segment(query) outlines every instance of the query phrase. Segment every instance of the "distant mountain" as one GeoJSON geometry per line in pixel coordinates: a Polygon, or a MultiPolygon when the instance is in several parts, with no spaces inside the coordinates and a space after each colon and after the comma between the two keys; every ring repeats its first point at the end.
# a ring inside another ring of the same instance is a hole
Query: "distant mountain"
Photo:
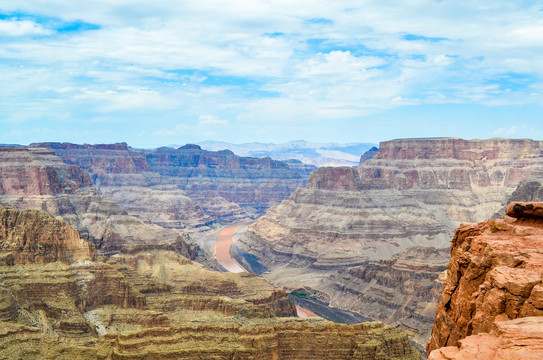
{"type": "Polygon", "coordinates": [[[301,140],[296,140],[281,144],[265,143],[252,142],[254,143],[234,144],[225,142],[209,141],[205,141],[198,143],[202,148],[211,151],[217,151],[225,149],[229,149],[239,156],[256,157],[270,157],[277,160],[297,159],[307,164],[311,164],[319,167],[326,166],[357,166],[360,161],[360,156],[373,147],[378,145],[371,143],[350,143],[346,144],[334,143],[312,143],[301,140]]]}

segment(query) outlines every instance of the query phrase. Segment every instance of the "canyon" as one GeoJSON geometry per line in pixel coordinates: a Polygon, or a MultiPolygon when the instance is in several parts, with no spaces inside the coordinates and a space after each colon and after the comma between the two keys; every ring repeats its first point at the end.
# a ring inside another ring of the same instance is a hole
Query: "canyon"
{"type": "Polygon", "coordinates": [[[306,187],[297,189],[287,200],[272,208],[252,225],[236,245],[238,253],[258,256],[260,264],[269,270],[262,275],[271,282],[291,290],[307,287],[319,293],[333,305],[348,309],[369,311],[375,319],[398,325],[412,332],[418,344],[425,345],[433,324],[433,313],[439,299],[443,282],[442,274],[448,263],[447,248],[456,228],[463,222],[483,221],[500,212],[521,181],[543,169],[543,142],[524,139],[465,140],[456,138],[435,138],[431,139],[405,139],[382,142],[377,152],[360,157],[362,161],[357,168],[320,168],[310,174],[306,187]]]}
{"type": "Polygon", "coordinates": [[[96,145],[81,145],[66,143],[33,143],[30,147],[48,148],[68,164],[76,165],[89,172],[100,195],[117,202],[131,214],[170,229],[188,230],[209,224],[213,222],[232,223],[250,216],[259,216],[269,207],[278,203],[290,195],[297,187],[305,185],[308,175],[315,167],[296,162],[287,163],[266,158],[253,158],[239,157],[227,149],[215,152],[203,150],[197,145],[186,145],[176,148],[163,147],[152,150],[131,148],[126,143],[96,145]],[[151,211],[148,206],[151,202],[154,206],[151,211]]]}
{"type": "Polygon", "coordinates": [[[186,236],[132,216],[116,203],[100,196],[94,187],[90,174],[76,165],[66,164],[50,150],[41,148],[12,147],[14,148],[0,148],[0,205],[8,206],[19,209],[39,209],[61,218],[79,232],[85,239],[90,241],[103,254],[114,253],[126,248],[157,244],[167,245],[175,248],[192,260],[201,255],[201,260],[205,262],[205,255],[200,251],[198,246],[186,236]]]}
{"type": "Polygon", "coordinates": [[[214,272],[186,258],[174,249],[160,246],[126,249],[108,258],[98,256],[93,245],[87,242],[69,225],[40,210],[17,210],[0,206],[0,279],[0,357],[7,358],[141,359],[146,358],[177,359],[338,359],[412,360],[419,359],[419,354],[410,344],[405,332],[376,322],[351,326],[336,324],[320,319],[303,320],[293,317],[294,309],[284,290],[271,285],[257,275],[214,272]]]}
{"type": "Polygon", "coordinates": [[[228,150],[208,151],[195,144],[177,148],[135,149],[124,143],[95,145],[62,143],[36,143],[26,147],[0,147],[0,206],[0,240],[0,353],[16,357],[59,357],[132,359],[150,357],[170,358],[305,359],[419,359],[406,334],[420,346],[428,345],[428,356],[433,359],[459,359],[473,351],[504,355],[524,344],[538,355],[541,321],[539,252],[540,208],[531,204],[543,195],[543,143],[531,140],[393,139],[361,155],[358,167],[315,168],[294,160],[284,161],[238,157],[228,150]],[[320,302],[382,321],[351,326],[330,323],[322,319],[297,319],[287,291],[306,295],[320,302]],[[245,268],[264,277],[246,273],[219,273],[210,269],[223,269],[215,257],[209,239],[215,239],[222,224],[236,223],[260,216],[232,245],[231,254],[245,268]],[[511,201],[522,201],[506,211],[504,206],[511,201]]]}

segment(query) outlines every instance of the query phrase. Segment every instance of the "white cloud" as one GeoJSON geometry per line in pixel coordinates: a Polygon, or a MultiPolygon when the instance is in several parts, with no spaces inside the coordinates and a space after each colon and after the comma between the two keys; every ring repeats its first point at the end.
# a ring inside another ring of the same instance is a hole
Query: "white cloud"
{"type": "Polygon", "coordinates": [[[0,35],[9,36],[39,35],[48,35],[52,34],[52,31],[44,28],[40,25],[34,22],[26,20],[0,20],[0,35]]]}
{"type": "Polygon", "coordinates": [[[204,125],[208,124],[215,125],[226,125],[228,122],[226,120],[220,119],[218,117],[211,115],[200,115],[199,118],[199,124],[203,124],[204,125]]]}
{"type": "Polygon", "coordinates": [[[0,20],[0,34],[9,37],[0,47],[0,93],[5,103],[0,111],[3,118],[34,119],[53,114],[103,120],[109,112],[113,118],[153,115],[153,135],[176,136],[189,132],[211,133],[217,126],[237,126],[236,118],[245,124],[249,121],[297,121],[309,126],[315,119],[332,121],[359,117],[400,106],[442,103],[472,103],[493,105],[542,103],[543,28],[538,5],[532,2],[490,1],[464,2],[423,0],[396,2],[340,0],[336,1],[314,0],[241,0],[232,2],[209,0],[176,2],[137,0],[99,0],[88,3],[53,0],[45,7],[32,0],[0,1],[2,11],[29,14],[24,19],[0,20]],[[49,17],[66,22],[80,21],[98,25],[100,30],[54,33],[38,20],[49,17]],[[506,79],[512,72],[527,80],[506,79]],[[311,23],[310,19],[327,19],[325,24],[311,23]],[[170,123],[172,118],[187,119],[181,124],[170,123]],[[27,35],[48,35],[37,40],[27,35]]]}

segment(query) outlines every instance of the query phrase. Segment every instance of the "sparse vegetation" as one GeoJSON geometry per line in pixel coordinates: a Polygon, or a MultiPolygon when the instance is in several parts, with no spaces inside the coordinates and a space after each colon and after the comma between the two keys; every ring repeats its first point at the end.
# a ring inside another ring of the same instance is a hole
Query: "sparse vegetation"
{"type": "Polygon", "coordinates": [[[495,220],[489,220],[487,222],[489,230],[493,233],[499,232],[512,231],[514,232],[514,228],[507,224],[506,223],[495,220]]]}
{"type": "Polygon", "coordinates": [[[318,298],[315,297],[305,293],[296,291],[293,291],[289,294],[297,297],[299,297],[297,298],[308,299],[317,300],[318,302],[318,298]]]}

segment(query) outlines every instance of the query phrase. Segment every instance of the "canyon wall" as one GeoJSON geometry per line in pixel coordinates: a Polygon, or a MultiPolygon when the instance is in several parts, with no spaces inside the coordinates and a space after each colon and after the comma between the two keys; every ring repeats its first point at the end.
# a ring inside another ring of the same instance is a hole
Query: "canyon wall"
{"type": "Polygon", "coordinates": [[[153,150],[132,149],[124,143],[96,145],[81,145],[66,143],[35,143],[31,147],[45,147],[52,150],[67,163],[77,165],[91,174],[100,195],[118,203],[131,214],[170,229],[189,230],[216,222],[231,223],[263,212],[270,206],[278,203],[292,193],[297,187],[305,185],[308,175],[316,167],[305,165],[297,161],[284,162],[272,160],[268,158],[247,158],[236,156],[229,149],[216,152],[202,150],[198,145],[186,145],[177,149],[164,147],[153,150]]]}
{"type": "Polygon", "coordinates": [[[103,254],[118,251],[126,247],[147,244],[171,244],[187,256],[194,259],[198,254],[198,247],[190,242],[186,237],[177,233],[149,223],[130,215],[117,204],[98,195],[92,184],[92,179],[88,172],[75,165],[66,164],[50,150],[42,148],[0,148],[0,205],[8,206],[20,209],[38,209],[43,210],[55,216],[59,216],[95,245],[103,254]]]}
{"type": "Polygon", "coordinates": [[[197,145],[186,145],[177,149],[169,148],[161,148],[154,150],[142,150],[152,170],[167,178],[185,191],[188,195],[201,201],[213,196],[217,196],[239,205],[244,208],[252,209],[260,214],[269,207],[288,197],[297,187],[305,185],[309,171],[306,165],[301,172],[301,165],[297,164],[297,171],[290,169],[287,163],[269,158],[248,158],[236,156],[233,152],[226,150],[214,152],[203,150],[197,145]]]}
{"type": "Polygon", "coordinates": [[[415,246],[395,255],[388,259],[374,262],[368,262],[359,266],[347,268],[331,275],[324,290],[330,296],[329,301],[336,306],[343,308],[348,308],[372,319],[379,319],[386,323],[400,326],[413,335],[420,334],[418,339],[421,344],[429,338],[435,314],[435,306],[440,300],[449,259],[449,250],[415,246]]]}
{"type": "MultiPolygon", "coordinates": [[[[408,139],[383,142],[371,159],[365,159],[357,168],[320,168],[311,174],[306,187],[297,189],[289,198],[270,210],[250,227],[245,236],[236,244],[242,251],[257,255],[270,272],[265,275],[271,281],[293,289],[309,286],[329,293],[342,274],[357,271],[348,269],[385,259],[415,246],[447,248],[455,228],[463,222],[481,221],[500,211],[519,183],[533,173],[543,169],[543,142],[524,139],[465,140],[456,138],[437,138],[433,139],[408,139]],[[290,276],[290,282],[283,279],[290,276]]],[[[386,293],[377,292],[377,319],[386,320],[390,312],[386,293]]],[[[427,310],[406,310],[405,318],[431,313],[435,302],[427,310]]],[[[360,295],[358,300],[342,306],[352,308],[363,308],[364,296],[360,295]]],[[[427,321],[418,329],[418,333],[427,333],[433,324],[427,321]]],[[[342,287],[356,289],[357,279],[351,276],[352,286],[339,282],[342,287]]],[[[425,259],[420,259],[420,266],[426,266],[425,259]]],[[[398,299],[397,305],[403,304],[406,299],[398,299]]],[[[435,267],[434,278],[438,278],[439,272],[435,267]]],[[[391,294],[397,290],[389,289],[391,294]]],[[[428,300],[420,299],[423,304],[428,300]]]]}
{"type": "Polygon", "coordinates": [[[438,305],[432,335],[427,347],[427,351],[431,359],[461,359],[463,354],[475,351],[489,359],[541,359],[543,355],[543,203],[511,203],[506,214],[519,219],[507,218],[472,224],[465,224],[457,229],[451,243],[451,258],[441,300],[438,305]]]}
{"type": "Polygon", "coordinates": [[[256,275],[213,272],[187,259],[174,249],[158,245],[126,249],[104,261],[96,256],[92,244],[86,242],[68,225],[43,212],[35,210],[18,211],[10,208],[0,208],[0,259],[14,258],[14,247],[22,247],[21,256],[12,261],[2,261],[0,268],[0,357],[32,359],[52,358],[93,359],[140,359],[149,358],[172,359],[309,359],[415,360],[420,358],[403,331],[378,323],[370,323],[351,326],[334,324],[323,320],[304,320],[293,317],[294,309],[284,290],[271,285],[256,275]],[[53,249],[44,256],[44,246],[53,249]]]}

